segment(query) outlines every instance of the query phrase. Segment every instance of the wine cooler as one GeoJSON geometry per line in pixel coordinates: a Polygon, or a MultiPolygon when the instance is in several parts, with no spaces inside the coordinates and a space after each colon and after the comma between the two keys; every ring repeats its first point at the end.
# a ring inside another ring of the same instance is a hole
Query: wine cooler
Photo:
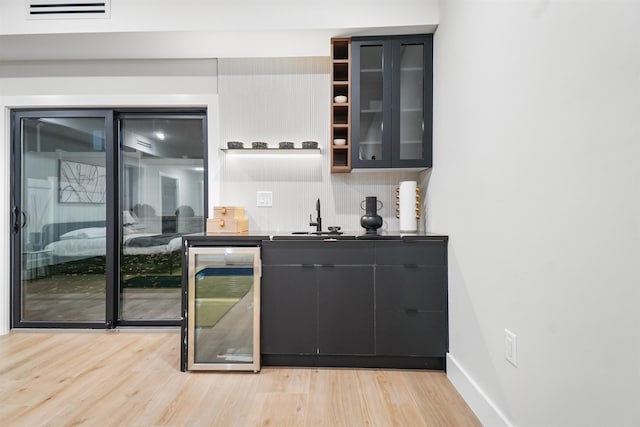
{"type": "Polygon", "coordinates": [[[185,323],[187,333],[183,335],[183,344],[186,348],[186,370],[244,370],[258,372],[260,368],[260,287],[261,264],[259,247],[187,247],[188,270],[187,275],[185,323]]]}

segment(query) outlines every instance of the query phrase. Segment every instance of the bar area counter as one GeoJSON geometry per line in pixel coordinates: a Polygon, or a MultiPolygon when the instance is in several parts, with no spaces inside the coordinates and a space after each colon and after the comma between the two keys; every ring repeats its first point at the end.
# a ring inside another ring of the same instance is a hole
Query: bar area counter
{"type": "MultiPolygon", "coordinates": [[[[231,257],[224,262],[224,254],[253,247],[259,260],[246,273],[259,279],[252,289],[257,318],[251,329],[251,339],[258,351],[251,357],[231,354],[227,348],[215,350],[234,362],[259,359],[259,365],[279,366],[375,367],[444,370],[448,341],[447,287],[447,236],[432,234],[390,235],[366,235],[351,233],[298,234],[283,232],[263,233],[205,233],[184,236],[183,307],[181,369],[193,370],[193,355],[198,353],[197,335],[213,337],[217,334],[204,330],[223,322],[224,316],[203,323],[199,321],[194,294],[198,294],[197,286],[208,273],[214,274],[210,267],[197,269],[189,258],[202,249],[213,248],[222,256],[216,275],[234,271],[231,257]]],[[[242,289],[231,289],[232,285],[222,285],[220,293],[203,293],[198,306],[206,304],[212,307],[234,295],[231,307],[248,298],[242,289]]],[[[238,331],[225,330],[225,335],[242,334],[238,331]]],[[[220,369],[222,366],[204,366],[203,369],[220,369]]],[[[210,342],[199,346],[217,347],[210,342]]]]}

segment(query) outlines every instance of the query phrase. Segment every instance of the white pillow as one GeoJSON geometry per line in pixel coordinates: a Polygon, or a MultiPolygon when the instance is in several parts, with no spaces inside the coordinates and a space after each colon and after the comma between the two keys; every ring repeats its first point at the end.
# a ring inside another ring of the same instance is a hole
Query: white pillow
{"type": "Polygon", "coordinates": [[[94,227],[92,228],[86,228],[74,230],[65,233],[60,236],[60,240],[79,239],[86,239],[99,238],[106,237],[106,227],[94,227]]]}

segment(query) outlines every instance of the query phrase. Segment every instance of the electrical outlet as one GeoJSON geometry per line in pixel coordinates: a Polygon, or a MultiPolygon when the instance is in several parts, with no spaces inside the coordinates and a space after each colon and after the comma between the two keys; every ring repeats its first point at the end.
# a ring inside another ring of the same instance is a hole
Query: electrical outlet
{"type": "Polygon", "coordinates": [[[509,362],[514,366],[517,367],[517,336],[512,332],[506,329],[504,331],[505,355],[505,359],[509,362]]]}
{"type": "Polygon", "coordinates": [[[257,207],[272,207],[272,202],[273,200],[271,191],[258,191],[257,194],[257,207]]]}

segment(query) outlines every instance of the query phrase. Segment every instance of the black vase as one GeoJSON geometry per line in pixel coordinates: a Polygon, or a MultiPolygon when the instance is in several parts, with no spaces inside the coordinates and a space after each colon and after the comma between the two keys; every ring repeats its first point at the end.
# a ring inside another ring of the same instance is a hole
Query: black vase
{"type": "Polygon", "coordinates": [[[381,216],[377,214],[377,198],[374,196],[370,197],[366,197],[366,206],[365,215],[362,216],[360,222],[362,227],[366,229],[366,234],[377,234],[377,229],[381,227],[383,223],[383,220],[381,216]]]}

